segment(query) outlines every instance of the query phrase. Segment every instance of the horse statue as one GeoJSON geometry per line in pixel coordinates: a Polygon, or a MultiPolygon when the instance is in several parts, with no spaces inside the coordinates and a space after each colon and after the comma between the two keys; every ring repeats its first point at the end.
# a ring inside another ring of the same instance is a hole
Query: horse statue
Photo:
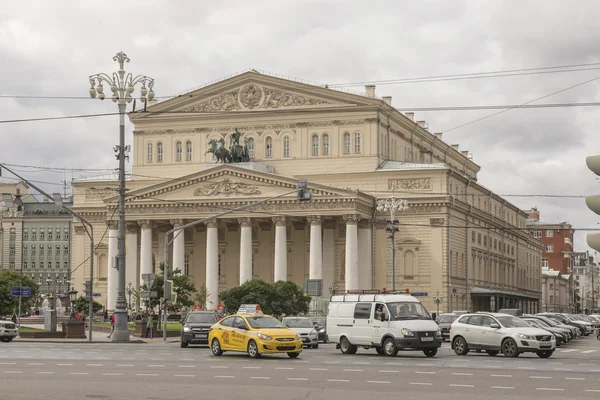
{"type": "Polygon", "coordinates": [[[224,147],[225,141],[222,137],[218,140],[212,139],[208,142],[209,148],[205,154],[212,153],[217,159],[217,163],[220,162],[226,163],[230,162],[231,156],[230,152],[224,147]]]}
{"type": "Polygon", "coordinates": [[[245,137],[245,145],[243,146],[239,144],[239,142],[241,135],[237,128],[235,128],[231,136],[230,141],[230,150],[229,148],[231,162],[234,163],[249,162],[249,157],[247,149],[247,141],[245,137]]]}

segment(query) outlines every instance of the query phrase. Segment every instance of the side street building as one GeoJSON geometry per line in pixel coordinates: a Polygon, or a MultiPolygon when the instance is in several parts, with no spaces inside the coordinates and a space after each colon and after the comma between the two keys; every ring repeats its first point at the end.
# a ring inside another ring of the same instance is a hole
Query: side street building
{"type": "MultiPolygon", "coordinates": [[[[126,281],[138,289],[142,274],[156,272],[164,257],[165,231],[239,206],[271,198],[266,203],[181,231],[168,251],[171,264],[208,289],[209,308],[217,308],[219,292],[257,277],[270,281],[291,280],[301,285],[305,279],[323,279],[325,298],[334,290],[391,289],[393,279],[397,290],[416,292],[430,310],[435,308],[432,296],[442,296],[441,312],[457,309],[483,310],[516,307],[532,312],[540,310],[542,242],[528,234],[526,227],[527,214],[478,182],[479,167],[469,152],[429,131],[426,122],[415,120],[414,113],[402,113],[392,107],[392,97],[376,98],[374,86],[366,86],[364,94],[353,94],[272,76],[252,70],[192,91],[186,95],[150,105],[147,111],[128,114],[134,126],[132,169],[127,181],[126,281]],[[377,200],[393,197],[408,201],[408,209],[397,215],[395,276],[392,272],[392,248],[385,225],[391,214],[377,211],[377,200]],[[299,179],[307,180],[314,200],[298,203],[296,193],[299,179]]],[[[89,277],[89,256],[94,257],[97,273],[94,278],[96,298],[112,312],[116,303],[117,272],[113,265],[117,249],[116,175],[76,178],[74,185],[74,209],[94,224],[96,251],[90,255],[88,238],[79,222],[74,222],[72,264],[83,266],[72,273],[78,290],[89,277]]]]}
{"type": "Polygon", "coordinates": [[[597,259],[587,251],[585,252],[575,252],[574,278],[576,283],[575,292],[579,299],[579,304],[580,312],[588,314],[597,312],[599,308],[598,306],[600,298],[600,274],[597,259]]]}

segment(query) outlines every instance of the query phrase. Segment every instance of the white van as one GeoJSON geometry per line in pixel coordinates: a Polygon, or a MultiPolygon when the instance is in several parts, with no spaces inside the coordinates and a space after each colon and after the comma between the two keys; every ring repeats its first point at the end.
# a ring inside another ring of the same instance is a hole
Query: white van
{"type": "Polygon", "coordinates": [[[328,336],[344,354],[355,354],[359,346],[365,349],[375,348],[378,354],[385,355],[392,357],[396,356],[399,350],[421,350],[429,358],[435,356],[442,342],[441,332],[436,323],[418,299],[408,294],[385,294],[348,294],[332,296],[329,306],[327,320],[328,336]]]}

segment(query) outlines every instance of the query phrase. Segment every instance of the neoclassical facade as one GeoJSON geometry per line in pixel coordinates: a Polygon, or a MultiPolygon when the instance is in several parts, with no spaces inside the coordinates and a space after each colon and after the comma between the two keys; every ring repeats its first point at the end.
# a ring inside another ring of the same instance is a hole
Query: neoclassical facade
{"type": "MultiPolygon", "coordinates": [[[[192,277],[198,287],[206,283],[210,308],[217,308],[219,291],[255,278],[293,281],[301,285],[305,279],[323,279],[326,297],[330,290],[391,288],[393,278],[398,289],[421,293],[423,303],[433,310],[433,294],[444,296],[441,310],[498,308],[512,306],[534,311],[540,301],[541,267],[541,242],[526,233],[526,213],[477,183],[478,165],[474,163],[470,154],[444,142],[440,134],[431,134],[423,121],[414,121],[414,114],[395,111],[390,97],[376,98],[373,87],[366,87],[366,95],[356,95],[250,71],[148,107],[147,111],[129,114],[133,125],[133,166],[127,182],[126,280],[139,288],[141,274],[156,271],[166,255],[173,267],[192,277]],[[378,199],[394,196],[408,200],[409,208],[397,216],[400,229],[396,236],[395,277],[392,273],[391,246],[385,222],[391,216],[376,212],[378,199]],[[209,150],[227,146],[236,127],[247,147],[250,162],[220,164],[209,150]],[[298,179],[307,180],[313,201],[298,203],[296,195],[298,179]],[[201,219],[207,221],[177,232],[165,256],[165,232],[201,219]],[[223,213],[257,202],[254,206],[219,216],[223,213]]],[[[112,267],[117,251],[116,176],[78,178],[74,183],[75,209],[95,224],[95,286],[101,295],[97,298],[110,311],[115,308],[117,271],[112,267]]],[[[89,279],[89,243],[82,226],[74,222],[73,265],[84,265],[73,273],[73,279],[82,282],[89,279]]]]}

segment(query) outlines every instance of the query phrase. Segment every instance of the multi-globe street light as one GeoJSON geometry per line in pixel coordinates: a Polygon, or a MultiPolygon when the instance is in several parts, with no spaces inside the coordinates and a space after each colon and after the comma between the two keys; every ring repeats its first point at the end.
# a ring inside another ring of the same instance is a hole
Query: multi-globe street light
{"type": "Polygon", "coordinates": [[[113,58],[119,65],[119,70],[112,73],[112,77],[104,73],[95,74],[89,77],[90,86],[89,93],[92,98],[105,99],[104,88],[104,82],[108,85],[112,93],[111,99],[118,105],[120,127],[119,144],[116,148],[119,165],[119,194],[118,211],[119,209],[117,266],[118,272],[118,285],[116,302],[114,331],[111,337],[114,342],[126,342],[130,339],[127,323],[127,305],[125,295],[126,278],[125,271],[126,266],[125,261],[125,155],[126,151],[125,144],[125,117],[126,105],[133,100],[132,94],[136,85],[141,84],[140,99],[142,103],[153,100],[155,95],[153,89],[155,79],[142,75],[134,76],[124,70],[124,63],[131,61],[124,52],[119,52],[113,58]]]}
{"type": "Polygon", "coordinates": [[[408,209],[408,204],[406,200],[395,198],[394,192],[392,192],[392,197],[387,199],[381,199],[377,201],[377,212],[390,212],[390,219],[387,230],[391,233],[388,237],[391,239],[392,259],[392,291],[396,290],[396,260],[395,232],[398,230],[396,218],[395,220],[396,213],[400,213],[408,209]]]}

